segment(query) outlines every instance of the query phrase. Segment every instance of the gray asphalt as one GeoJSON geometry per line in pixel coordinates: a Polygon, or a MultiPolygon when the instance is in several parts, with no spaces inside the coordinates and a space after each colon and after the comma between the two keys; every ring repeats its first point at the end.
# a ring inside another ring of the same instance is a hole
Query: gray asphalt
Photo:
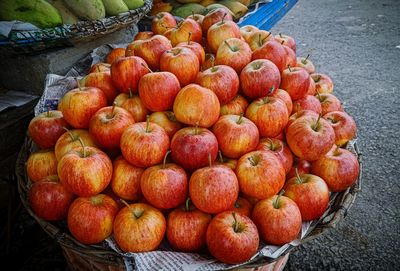
{"type": "Polygon", "coordinates": [[[318,71],[330,75],[335,83],[334,93],[344,102],[346,111],[354,117],[358,126],[358,143],[363,155],[363,173],[362,192],[358,194],[355,202],[348,215],[336,228],[305,244],[295,252],[291,253],[285,270],[400,270],[400,235],[399,164],[400,108],[399,104],[400,80],[400,1],[352,0],[345,1],[327,0],[302,0],[271,30],[292,35],[297,41],[299,55],[312,54],[311,59],[316,66],[318,71]]]}

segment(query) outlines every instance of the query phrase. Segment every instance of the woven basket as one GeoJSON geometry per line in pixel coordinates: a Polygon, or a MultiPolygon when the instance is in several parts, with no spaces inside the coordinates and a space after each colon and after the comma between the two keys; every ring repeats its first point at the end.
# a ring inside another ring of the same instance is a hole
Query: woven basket
{"type": "Polygon", "coordinates": [[[42,53],[46,50],[56,48],[73,46],[79,43],[87,42],[100,37],[104,36],[133,24],[137,24],[151,9],[153,1],[151,0],[144,0],[144,6],[115,16],[111,16],[100,20],[84,21],[79,21],[78,23],[70,25],[64,25],[57,27],[37,30],[25,31],[12,30],[8,37],[4,39],[0,39],[0,47],[12,48],[15,52],[27,54],[33,54],[42,53]]]}
{"type": "MultiPolygon", "coordinates": [[[[38,217],[32,212],[28,199],[28,193],[31,183],[27,176],[26,171],[25,164],[32,148],[32,141],[27,137],[19,153],[16,165],[16,175],[18,183],[18,188],[22,203],[29,213],[49,235],[59,243],[64,253],[66,259],[71,270],[125,270],[124,262],[121,256],[112,250],[98,245],[85,245],[79,242],[69,234],[65,221],[51,223],[38,217]]],[[[302,244],[317,237],[325,231],[336,226],[339,221],[346,217],[348,211],[354,203],[357,193],[361,191],[362,171],[362,157],[358,149],[356,142],[352,141],[345,147],[350,151],[356,155],[360,164],[360,174],[355,184],[343,192],[334,194],[331,200],[328,211],[324,215],[317,224],[315,228],[306,235],[301,241],[302,244]]],[[[275,260],[261,256],[255,261],[250,264],[242,265],[240,270],[252,270],[273,271],[283,270],[288,259],[289,253],[300,246],[290,246],[281,257],[275,260]]]]}

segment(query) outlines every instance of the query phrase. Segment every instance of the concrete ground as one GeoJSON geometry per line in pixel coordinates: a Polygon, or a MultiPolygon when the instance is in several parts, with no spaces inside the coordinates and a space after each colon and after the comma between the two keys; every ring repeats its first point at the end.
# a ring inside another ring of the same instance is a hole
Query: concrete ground
{"type": "Polygon", "coordinates": [[[345,1],[327,0],[308,0],[299,2],[271,31],[292,35],[297,41],[299,55],[311,54],[311,59],[319,72],[325,73],[332,77],[335,85],[334,93],[344,102],[346,111],[354,117],[358,126],[358,143],[363,155],[363,174],[362,192],[358,194],[355,203],[346,218],[340,222],[338,227],[307,243],[291,255],[285,270],[399,270],[400,266],[399,248],[400,226],[399,172],[400,126],[400,78],[399,74],[400,52],[400,1],[352,0],[345,1]]]}

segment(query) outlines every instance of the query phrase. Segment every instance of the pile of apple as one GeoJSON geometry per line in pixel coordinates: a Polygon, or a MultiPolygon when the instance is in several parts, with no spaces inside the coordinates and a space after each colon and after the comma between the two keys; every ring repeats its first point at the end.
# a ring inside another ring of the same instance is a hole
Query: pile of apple
{"type": "Polygon", "coordinates": [[[188,17],[178,24],[169,13],[159,13],[152,23],[152,32],[140,32],[127,48],[115,48],[107,55],[106,62],[94,64],[88,75],[78,82],[78,87],[67,92],[59,101],[58,110],[45,112],[33,118],[29,126],[29,135],[40,150],[31,154],[27,161],[27,173],[32,184],[29,196],[31,207],[38,217],[51,221],[66,219],[70,233],[83,244],[95,244],[112,235],[121,249],[126,252],[143,252],[157,249],[164,237],[175,251],[209,252],[220,261],[231,264],[245,262],[256,253],[262,239],[267,244],[282,245],[298,238],[302,222],[319,219],[328,208],[330,192],[343,192],[357,180],[359,169],[357,158],[343,146],[356,135],[356,123],[343,109],[340,101],[332,93],[334,84],[327,75],[317,73],[309,58],[296,57],[296,44],[292,37],[260,30],[253,26],[239,28],[225,9],[219,8],[204,16],[188,17]]]}

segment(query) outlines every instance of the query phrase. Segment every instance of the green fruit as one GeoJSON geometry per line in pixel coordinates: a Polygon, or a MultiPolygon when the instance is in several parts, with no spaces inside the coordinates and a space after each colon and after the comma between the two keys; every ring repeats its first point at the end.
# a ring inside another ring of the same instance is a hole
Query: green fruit
{"type": "Polygon", "coordinates": [[[78,17],[69,10],[65,5],[63,1],[64,0],[54,0],[48,2],[53,5],[59,12],[62,18],[62,22],[65,24],[74,24],[78,22],[79,21],[78,17]]]}
{"type": "Polygon", "coordinates": [[[234,19],[238,19],[247,13],[248,9],[246,6],[239,2],[232,0],[223,0],[219,2],[219,3],[227,7],[232,11],[234,19]]]}
{"type": "Polygon", "coordinates": [[[171,11],[172,15],[179,16],[177,17],[185,18],[193,14],[191,13],[198,14],[202,14],[205,8],[201,5],[196,3],[187,3],[189,4],[185,4],[171,11]]]}
{"type": "Polygon", "coordinates": [[[198,3],[202,0],[175,0],[178,2],[182,4],[193,3],[198,3]]]}
{"type": "Polygon", "coordinates": [[[17,20],[31,23],[36,26],[40,28],[51,28],[62,24],[62,19],[60,14],[57,9],[47,2],[43,0],[0,0],[0,20],[10,21],[13,20],[17,20]]]}
{"type": "Polygon", "coordinates": [[[106,14],[106,15],[110,16],[114,16],[119,14],[121,13],[128,12],[129,10],[129,9],[123,0],[102,0],[105,8],[106,14]]]}
{"type": "Polygon", "coordinates": [[[207,15],[210,12],[218,8],[222,8],[226,10],[233,16],[233,14],[231,10],[227,7],[221,4],[217,3],[213,4],[211,4],[206,7],[203,13],[203,15],[207,15]]]}
{"type": "Polygon", "coordinates": [[[71,10],[80,18],[86,20],[98,20],[104,18],[105,18],[105,8],[103,2],[100,0],[64,0],[65,3],[67,7],[71,10]]]}
{"type": "Polygon", "coordinates": [[[136,9],[143,6],[144,5],[144,1],[142,0],[123,0],[130,10],[136,9]]]}

